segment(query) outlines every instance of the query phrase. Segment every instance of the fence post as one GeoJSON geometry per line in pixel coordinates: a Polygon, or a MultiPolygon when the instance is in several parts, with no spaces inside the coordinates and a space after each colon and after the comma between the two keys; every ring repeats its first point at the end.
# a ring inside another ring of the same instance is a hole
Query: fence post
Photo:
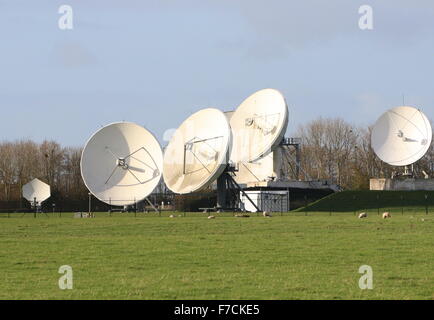
{"type": "Polygon", "coordinates": [[[403,195],[400,196],[401,202],[401,211],[402,215],[404,215],[404,211],[403,200],[403,195]]]}
{"type": "Polygon", "coordinates": [[[379,198],[379,194],[377,194],[377,215],[381,214],[380,213],[380,209],[379,198]]]}
{"type": "Polygon", "coordinates": [[[111,198],[109,198],[109,215],[111,218],[111,198]]]}
{"type": "MultiPolygon", "coordinates": [[[[355,205],[356,201],[356,195],[353,195],[353,202],[355,205]]],[[[354,214],[356,217],[357,214],[357,210],[355,206],[354,214]]]]}
{"type": "Polygon", "coordinates": [[[426,215],[428,215],[428,196],[429,195],[425,194],[425,203],[426,215]]]}
{"type": "Polygon", "coordinates": [[[287,189],[287,212],[291,211],[290,210],[291,205],[290,204],[290,192],[288,187],[287,189]]]}

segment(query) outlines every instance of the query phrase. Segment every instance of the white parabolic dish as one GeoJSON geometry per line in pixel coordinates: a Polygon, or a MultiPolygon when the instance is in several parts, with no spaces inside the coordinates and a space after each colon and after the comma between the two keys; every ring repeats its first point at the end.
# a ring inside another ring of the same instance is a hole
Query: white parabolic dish
{"type": "Polygon", "coordinates": [[[40,204],[41,203],[51,197],[51,189],[49,185],[43,182],[38,179],[35,179],[23,186],[22,191],[23,197],[27,200],[32,203],[36,200],[36,203],[40,204]]]}
{"type": "Polygon", "coordinates": [[[230,122],[233,138],[233,142],[230,159],[233,163],[244,162],[253,162],[264,157],[274,150],[283,139],[288,123],[288,108],[284,96],[278,91],[274,89],[264,89],[255,93],[246,99],[237,109],[232,116],[230,122]]]}
{"type": "Polygon", "coordinates": [[[146,129],[134,123],[126,122],[120,122],[105,126],[94,134],[87,143],[83,151],[81,161],[81,171],[84,182],[91,193],[100,200],[109,204],[119,206],[131,205],[146,198],[157,186],[161,178],[163,159],[162,149],[155,137],[146,129]]]}
{"type": "Polygon", "coordinates": [[[406,106],[401,106],[389,110],[380,117],[375,124],[371,134],[371,146],[379,158],[383,161],[394,166],[405,166],[414,163],[424,156],[430,146],[432,139],[432,131],[430,123],[426,116],[417,108],[406,106]]]}
{"type": "Polygon", "coordinates": [[[175,132],[165,151],[164,158],[163,176],[166,184],[169,189],[176,193],[181,194],[191,193],[205,188],[221,175],[225,169],[227,164],[229,148],[231,141],[231,133],[229,124],[223,112],[213,108],[208,108],[195,113],[182,123],[180,127],[175,132]]]}

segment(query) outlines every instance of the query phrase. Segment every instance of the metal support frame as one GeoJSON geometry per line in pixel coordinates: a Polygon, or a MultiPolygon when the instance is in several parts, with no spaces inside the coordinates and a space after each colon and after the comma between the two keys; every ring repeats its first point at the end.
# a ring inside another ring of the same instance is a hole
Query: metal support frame
{"type": "Polygon", "coordinates": [[[283,138],[281,143],[280,145],[285,148],[287,152],[283,153],[286,158],[289,166],[294,175],[296,180],[300,180],[300,171],[302,171],[301,164],[301,138],[283,138]],[[293,158],[289,151],[290,146],[291,148],[292,146],[295,150],[295,169],[291,166],[291,161],[293,158]]]}
{"type": "Polygon", "coordinates": [[[414,164],[409,165],[403,166],[403,172],[400,170],[402,167],[396,171],[392,171],[391,178],[391,179],[408,178],[416,178],[417,176],[417,175],[414,169],[414,164]]]}
{"type": "Polygon", "coordinates": [[[155,206],[149,199],[147,196],[145,199],[151,206],[154,210],[155,212],[160,213],[160,212],[155,206]]]}
{"type": "MultiPolygon", "coordinates": [[[[254,207],[259,213],[261,211],[258,207],[247,194],[239,185],[231,175],[234,171],[234,167],[233,169],[229,164],[223,173],[217,180],[217,205],[216,210],[225,210],[227,207],[227,195],[228,191],[236,190],[242,193],[254,207]]],[[[239,194],[237,194],[237,198],[239,198],[239,194]]]]}

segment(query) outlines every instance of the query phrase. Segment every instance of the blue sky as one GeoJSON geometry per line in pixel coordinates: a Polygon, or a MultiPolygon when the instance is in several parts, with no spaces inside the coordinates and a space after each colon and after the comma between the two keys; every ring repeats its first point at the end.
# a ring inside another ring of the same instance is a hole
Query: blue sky
{"type": "Polygon", "coordinates": [[[234,109],[253,92],[268,87],[279,89],[286,97],[290,110],[289,136],[300,125],[318,117],[341,117],[358,126],[370,125],[386,109],[402,104],[402,93],[407,104],[420,107],[430,119],[434,119],[434,4],[432,0],[399,1],[307,0],[303,1],[215,0],[157,0],[136,1],[132,0],[37,0],[0,0],[0,140],[31,138],[35,140],[54,139],[65,145],[82,146],[93,132],[103,125],[117,121],[132,121],[145,126],[162,141],[164,132],[177,126],[193,112],[206,107],[216,107],[226,111],[234,109]],[[74,30],[63,31],[58,28],[58,7],[63,4],[71,5],[74,11],[74,30]],[[358,28],[359,7],[364,4],[372,5],[374,12],[374,31],[363,31],[358,28]]]}

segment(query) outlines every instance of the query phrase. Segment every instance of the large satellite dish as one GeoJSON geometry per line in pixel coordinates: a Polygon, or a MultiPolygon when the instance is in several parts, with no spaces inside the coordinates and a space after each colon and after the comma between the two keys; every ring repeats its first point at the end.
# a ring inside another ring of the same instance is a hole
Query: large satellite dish
{"type": "Polygon", "coordinates": [[[31,203],[34,204],[39,204],[51,197],[51,189],[49,185],[43,182],[38,179],[35,179],[30,182],[24,185],[22,189],[22,193],[23,197],[31,203]]]}
{"type": "Polygon", "coordinates": [[[96,132],[87,143],[83,151],[81,161],[81,171],[84,182],[91,193],[100,200],[111,205],[120,206],[131,205],[146,198],[155,189],[161,178],[163,159],[162,149],[155,137],[146,129],[134,123],[124,122],[109,124],[96,132]]]}
{"type": "Polygon", "coordinates": [[[221,175],[227,166],[229,148],[231,141],[231,131],[227,120],[223,112],[213,108],[208,108],[195,113],[182,123],[180,127],[175,132],[165,151],[164,158],[163,174],[164,180],[168,188],[174,192],[180,194],[192,193],[198,191],[207,187],[221,175]]]}
{"type": "Polygon", "coordinates": [[[432,139],[432,131],[430,123],[426,116],[417,108],[406,106],[401,106],[389,110],[380,117],[375,124],[371,136],[371,146],[379,158],[383,161],[394,166],[407,166],[417,161],[424,156],[430,146],[432,139]]]}
{"type": "Polygon", "coordinates": [[[283,139],[288,123],[288,109],[285,99],[281,93],[274,89],[264,89],[255,93],[249,97],[240,105],[232,116],[230,121],[230,125],[232,129],[233,143],[230,158],[233,163],[244,162],[253,162],[264,157],[274,150],[283,139]]]}

